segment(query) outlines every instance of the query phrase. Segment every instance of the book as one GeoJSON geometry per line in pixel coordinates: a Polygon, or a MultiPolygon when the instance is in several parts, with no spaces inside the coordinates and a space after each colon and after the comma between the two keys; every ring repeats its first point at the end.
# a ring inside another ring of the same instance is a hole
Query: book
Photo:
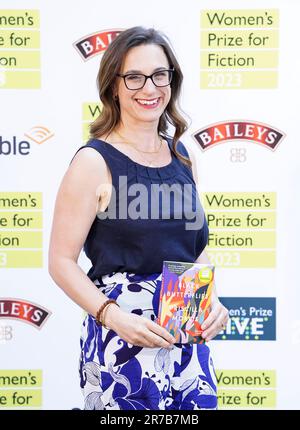
{"type": "Polygon", "coordinates": [[[214,273],[215,269],[214,265],[208,264],[173,261],[164,261],[163,264],[162,276],[157,323],[170,332],[175,338],[177,343],[204,343],[205,341],[202,337],[203,330],[201,326],[206,319],[210,312],[211,298],[213,287],[214,273]]]}

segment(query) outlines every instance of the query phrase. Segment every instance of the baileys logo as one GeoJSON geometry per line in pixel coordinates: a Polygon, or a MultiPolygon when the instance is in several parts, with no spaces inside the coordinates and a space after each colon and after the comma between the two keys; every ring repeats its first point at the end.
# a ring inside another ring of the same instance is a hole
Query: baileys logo
{"type": "Polygon", "coordinates": [[[116,29],[114,30],[105,30],[98,32],[85,36],[73,43],[74,48],[78,51],[83,60],[85,61],[96,55],[104,52],[107,48],[110,43],[121,33],[122,29],[116,29]]]}
{"type": "Polygon", "coordinates": [[[274,151],[280,142],[285,136],[283,132],[268,125],[262,123],[251,121],[237,120],[239,121],[228,121],[216,123],[205,127],[197,131],[193,134],[193,137],[200,146],[200,148],[204,151],[220,143],[223,143],[227,141],[242,140],[259,144],[274,151]]]}
{"type": "Polygon", "coordinates": [[[43,326],[46,321],[51,314],[51,312],[45,308],[41,307],[41,306],[34,303],[23,300],[18,299],[6,298],[0,298],[0,319],[4,318],[7,319],[17,319],[30,324],[39,329],[43,326]]]}

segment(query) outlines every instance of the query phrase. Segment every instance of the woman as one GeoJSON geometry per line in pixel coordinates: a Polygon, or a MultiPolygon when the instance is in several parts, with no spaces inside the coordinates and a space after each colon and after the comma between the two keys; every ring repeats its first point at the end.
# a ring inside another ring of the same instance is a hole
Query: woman
{"type": "MultiPolygon", "coordinates": [[[[153,29],[134,27],[123,32],[110,44],[102,59],[98,76],[99,95],[103,105],[102,113],[91,126],[92,139],[77,150],[62,181],[56,201],[49,253],[49,272],[54,280],[87,314],[83,323],[81,340],[80,379],[85,399],[85,409],[146,409],[150,410],[191,409],[213,409],[217,407],[216,382],[208,345],[175,345],[173,336],[156,323],[163,260],[209,262],[204,250],[207,242],[208,228],[197,194],[189,155],[179,138],[188,127],[176,107],[182,83],[182,74],[178,63],[165,37],[153,29]],[[189,184],[191,192],[189,198],[196,202],[197,211],[184,212],[178,203],[182,196],[177,190],[169,207],[154,206],[155,186],[160,185],[166,198],[168,186],[189,184]],[[86,276],[76,262],[83,246],[93,265],[86,276]],[[169,123],[175,128],[174,137],[169,137],[167,131],[169,123]],[[135,187],[141,187],[137,205],[134,193],[135,187]],[[193,228],[187,228],[187,221],[197,220],[193,228]],[[159,217],[152,216],[157,208],[159,217]]],[[[214,292],[212,308],[204,334],[206,340],[212,339],[225,325],[229,316],[214,292]]]]}

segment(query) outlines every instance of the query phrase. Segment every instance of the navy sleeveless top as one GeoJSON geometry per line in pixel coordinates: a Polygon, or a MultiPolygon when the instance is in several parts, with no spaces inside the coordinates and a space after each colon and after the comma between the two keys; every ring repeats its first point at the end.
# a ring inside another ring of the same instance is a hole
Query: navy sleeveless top
{"type": "MultiPolygon", "coordinates": [[[[139,274],[161,273],[164,260],[169,260],[187,262],[194,262],[201,253],[207,244],[208,236],[208,227],[204,212],[199,199],[191,169],[179,160],[172,148],[172,138],[166,138],[171,151],[172,160],[168,165],[161,167],[147,167],[135,162],[111,144],[98,139],[91,139],[77,150],[74,157],[79,150],[88,147],[93,148],[102,155],[111,173],[112,179],[112,193],[108,207],[103,211],[97,213],[91,227],[84,244],[84,252],[93,265],[86,275],[93,281],[103,275],[115,272],[127,272],[139,274]]],[[[177,145],[177,151],[188,158],[188,153],[180,140],[177,145]]]]}

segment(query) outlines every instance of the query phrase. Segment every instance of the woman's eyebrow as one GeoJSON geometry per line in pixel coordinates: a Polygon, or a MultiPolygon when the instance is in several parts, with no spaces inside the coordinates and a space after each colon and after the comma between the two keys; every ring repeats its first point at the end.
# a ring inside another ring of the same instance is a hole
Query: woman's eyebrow
{"type": "MultiPolygon", "coordinates": [[[[143,72],[139,70],[135,70],[131,69],[133,70],[129,70],[124,73],[125,74],[143,74],[143,72]]],[[[163,70],[167,70],[167,67],[163,66],[159,67],[158,67],[153,70],[153,73],[157,72],[155,71],[163,70]]]]}

